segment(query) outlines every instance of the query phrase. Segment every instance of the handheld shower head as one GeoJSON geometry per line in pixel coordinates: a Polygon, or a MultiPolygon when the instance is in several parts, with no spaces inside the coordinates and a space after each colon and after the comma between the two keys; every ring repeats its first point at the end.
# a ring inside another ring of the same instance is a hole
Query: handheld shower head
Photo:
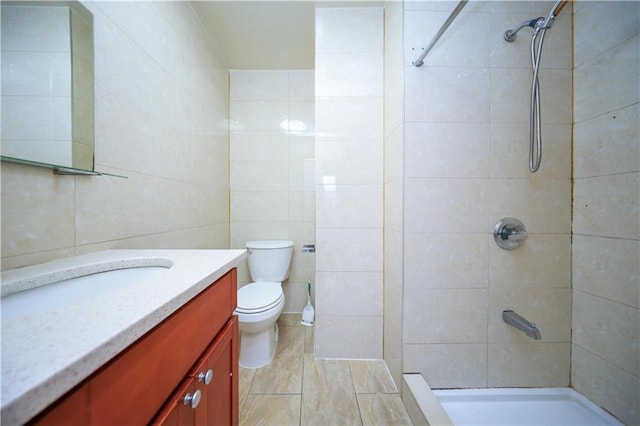
{"type": "Polygon", "coordinates": [[[540,92],[538,75],[543,43],[546,31],[551,28],[556,18],[561,11],[569,2],[569,0],[557,0],[551,9],[546,19],[543,17],[536,18],[522,23],[514,29],[510,29],[505,32],[503,36],[507,42],[515,41],[517,32],[526,26],[532,27],[533,31],[530,48],[533,77],[531,92],[530,121],[529,168],[531,172],[536,172],[540,166],[541,158],[542,143],[540,117],[540,92]]]}
{"type": "Polygon", "coordinates": [[[525,21],[523,22],[514,29],[507,30],[504,34],[504,39],[509,42],[513,42],[516,38],[516,34],[523,28],[528,26],[535,29],[540,21],[541,20],[545,21],[543,17],[539,17],[531,20],[525,21]]]}

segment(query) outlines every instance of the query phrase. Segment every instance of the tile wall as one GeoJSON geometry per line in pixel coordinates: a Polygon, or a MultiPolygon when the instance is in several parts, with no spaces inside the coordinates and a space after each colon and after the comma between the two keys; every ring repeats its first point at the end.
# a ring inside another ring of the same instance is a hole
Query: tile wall
{"type": "Polygon", "coordinates": [[[321,358],[382,359],[383,346],[383,30],[383,8],[317,8],[316,13],[316,179],[316,303],[315,356],[321,358]]]}
{"type": "Polygon", "coordinates": [[[410,65],[444,22],[457,2],[405,2],[404,17],[405,126],[404,179],[404,253],[403,372],[421,373],[432,387],[567,386],[570,380],[571,320],[571,215],[572,31],[571,12],[561,14],[545,39],[541,75],[544,143],[542,165],[536,175],[528,171],[529,94],[531,78],[529,57],[530,29],[523,30],[513,44],[503,40],[503,32],[527,19],[548,14],[551,2],[521,2],[475,1],[469,3],[418,69],[410,65]],[[512,215],[525,223],[530,237],[520,249],[504,251],[493,242],[492,231],[496,222],[512,215]],[[502,311],[511,308],[539,326],[543,340],[535,341],[501,321],[502,311]]]}
{"type": "Polygon", "coordinates": [[[572,386],[592,400],[610,411],[626,424],[640,423],[640,136],[640,59],[640,2],[581,2],[575,6],[574,26],[575,36],[574,60],[574,177],[573,228],[573,293],[572,386]]]}
{"type": "Polygon", "coordinates": [[[403,85],[404,70],[402,58],[403,52],[402,44],[403,6],[401,2],[391,1],[386,3],[385,8],[384,111],[384,292],[383,296],[384,314],[384,333],[383,358],[398,388],[400,388],[402,370],[401,366],[402,350],[402,303],[403,269],[403,171],[404,160],[403,85]]]}
{"type": "Polygon", "coordinates": [[[112,248],[229,248],[228,97],[228,70],[219,58],[187,2],[85,2],[94,15],[96,153],[96,170],[123,175],[129,178],[54,176],[50,170],[2,163],[2,269],[9,269],[82,253],[112,248]]]}
{"type": "MultiPolygon", "coordinates": [[[[314,281],[315,267],[314,254],[302,252],[302,245],[315,242],[314,147],[315,116],[314,111],[314,72],[310,70],[231,70],[230,75],[230,158],[231,248],[244,248],[246,241],[266,239],[292,239],[295,245],[289,279],[284,283],[285,301],[284,312],[301,312],[306,302],[308,280],[314,281]]],[[[239,270],[239,283],[243,285],[251,281],[247,268],[244,264],[239,270]]]]}

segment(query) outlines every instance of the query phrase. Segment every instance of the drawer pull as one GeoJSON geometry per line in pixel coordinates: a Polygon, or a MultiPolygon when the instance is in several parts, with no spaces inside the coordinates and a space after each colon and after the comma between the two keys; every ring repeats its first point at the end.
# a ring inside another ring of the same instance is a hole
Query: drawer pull
{"type": "Polygon", "coordinates": [[[210,384],[213,378],[213,371],[214,370],[210,369],[205,373],[206,372],[200,372],[197,377],[198,382],[202,382],[206,385],[210,384]]]}
{"type": "Polygon", "coordinates": [[[201,392],[200,390],[196,390],[193,394],[188,394],[184,397],[183,401],[184,405],[190,405],[192,409],[194,409],[199,405],[201,398],[201,392]]]}

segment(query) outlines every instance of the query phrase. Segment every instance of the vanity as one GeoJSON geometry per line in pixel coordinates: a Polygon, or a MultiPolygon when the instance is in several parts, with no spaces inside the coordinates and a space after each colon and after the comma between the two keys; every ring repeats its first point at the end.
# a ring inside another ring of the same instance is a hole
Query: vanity
{"type": "Polygon", "coordinates": [[[2,425],[33,424],[159,424],[238,424],[238,358],[239,342],[237,317],[233,315],[237,292],[236,266],[246,257],[246,250],[107,250],[2,273],[3,296],[20,288],[45,289],[45,282],[73,282],[76,276],[100,276],[113,270],[156,269],[151,277],[142,277],[93,297],[63,298],[58,303],[55,296],[46,296],[51,302],[43,307],[2,311],[2,425]]]}

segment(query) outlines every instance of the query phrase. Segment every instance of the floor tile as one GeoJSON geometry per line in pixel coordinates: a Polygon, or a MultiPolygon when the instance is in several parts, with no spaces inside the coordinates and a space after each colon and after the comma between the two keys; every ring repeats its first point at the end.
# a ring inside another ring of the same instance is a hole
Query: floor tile
{"type": "Polygon", "coordinates": [[[301,326],[292,327],[288,326],[279,326],[279,340],[276,353],[272,362],[266,366],[256,370],[255,376],[249,392],[251,394],[298,394],[302,392],[303,355],[304,349],[304,331],[301,326]]]}
{"type": "Polygon", "coordinates": [[[315,360],[311,354],[305,354],[302,405],[302,425],[362,425],[355,394],[349,371],[348,361],[326,360],[315,360]]]}
{"type": "Polygon", "coordinates": [[[244,404],[253,380],[256,370],[254,369],[247,369],[239,366],[239,406],[241,411],[244,404]]]}
{"type": "Polygon", "coordinates": [[[299,322],[299,315],[292,314],[279,321],[280,339],[274,359],[269,365],[256,370],[240,368],[239,387],[240,425],[298,425],[303,426],[366,425],[388,426],[393,425],[410,425],[411,421],[383,361],[327,360],[314,360],[313,339],[314,327],[304,327],[299,322]]]}
{"type": "Polygon", "coordinates": [[[314,327],[304,327],[305,340],[304,345],[304,353],[308,353],[313,354],[314,352],[314,327]]]}
{"type": "Polygon", "coordinates": [[[282,313],[280,317],[279,317],[277,321],[280,327],[281,326],[296,326],[301,325],[301,314],[299,313],[282,313]]]}
{"type": "Polygon", "coordinates": [[[240,414],[240,425],[245,425],[249,426],[258,425],[270,425],[277,426],[300,425],[300,415],[301,395],[248,395],[246,402],[240,414]]]}
{"type": "Polygon", "coordinates": [[[383,360],[375,360],[373,361],[349,361],[350,370],[356,393],[396,393],[398,392],[383,360]]]}
{"type": "Polygon", "coordinates": [[[401,399],[398,394],[358,394],[357,398],[362,420],[364,425],[392,425],[396,426],[413,424],[401,399]]]}

